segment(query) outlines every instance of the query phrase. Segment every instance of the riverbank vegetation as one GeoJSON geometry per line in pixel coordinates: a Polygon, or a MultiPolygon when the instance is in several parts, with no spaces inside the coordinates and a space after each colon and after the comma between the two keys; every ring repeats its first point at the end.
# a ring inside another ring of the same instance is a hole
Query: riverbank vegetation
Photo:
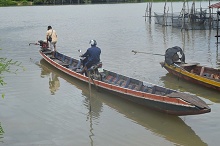
{"type": "MultiPolygon", "coordinates": [[[[140,2],[152,2],[152,0],[0,0],[0,7],[3,6],[22,6],[39,5],[64,5],[75,4],[79,4],[100,3],[123,3],[140,2]]],[[[165,2],[165,0],[153,0],[153,2],[165,2]]],[[[175,1],[179,1],[181,2],[183,0],[173,0],[175,1]]],[[[167,0],[170,1],[174,1],[172,0],[167,0]]]]}
{"type": "Polygon", "coordinates": [[[23,6],[31,5],[34,3],[30,0],[0,0],[0,6],[4,6],[2,7],[7,6],[20,6],[18,5],[23,6]]]}
{"type": "MultiPolygon", "coordinates": [[[[16,74],[18,70],[17,66],[18,67],[23,69],[24,72],[25,68],[21,65],[21,62],[15,61],[14,61],[11,59],[4,58],[0,57],[0,85],[3,86],[7,83],[5,82],[4,81],[3,73],[5,72],[6,73],[12,73],[16,74]],[[13,68],[14,67],[16,68],[13,68]]],[[[1,93],[0,94],[2,94],[2,98],[4,98],[4,93],[1,93]]],[[[1,47],[0,50],[1,52],[1,47]]]]}

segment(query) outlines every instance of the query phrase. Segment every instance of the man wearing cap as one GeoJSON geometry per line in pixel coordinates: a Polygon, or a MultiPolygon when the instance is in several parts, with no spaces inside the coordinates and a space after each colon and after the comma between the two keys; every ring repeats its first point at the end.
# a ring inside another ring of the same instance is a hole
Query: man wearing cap
{"type": "Polygon", "coordinates": [[[82,74],[88,70],[86,69],[88,69],[99,62],[100,62],[100,58],[101,50],[100,48],[96,46],[97,44],[96,40],[90,40],[89,45],[90,43],[91,47],[87,49],[87,51],[82,55],[80,55],[80,57],[84,57],[87,59],[85,60],[84,61],[84,66],[81,72],[81,74],[82,74]]]}

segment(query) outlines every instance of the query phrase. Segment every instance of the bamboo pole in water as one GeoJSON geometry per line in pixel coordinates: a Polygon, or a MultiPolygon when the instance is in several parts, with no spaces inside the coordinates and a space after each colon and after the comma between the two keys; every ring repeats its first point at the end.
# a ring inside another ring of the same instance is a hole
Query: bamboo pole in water
{"type": "Polygon", "coordinates": [[[151,23],[151,18],[152,12],[151,14],[152,10],[152,2],[149,2],[149,14],[150,21],[151,23]]]}
{"type": "Polygon", "coordinates": [[[173,27],[173,7],[172,0],[171,1],[171,6],[172,18],[172,23],[171,21],[173,27]]]}
{"type": "Polygon", "coordinates": [[[148,15],[148,2],[147,5],[145,12],[145,20],[146,22],[146,18],[148,15]]]}
{"type": "Polygon", "coordinates": [[[184,27],[185,30],[185,7],[186,9],[185,5],[185,1],[184,0],[183,7],[182,20],[182,24],[181,31],[184,27]]]}
{"type": "Polygon", "coordinates": [[[166,23],[166,6],[167,0],[165,1],[164,10],[163,21],[163,25],[167,24],[166,23]]]}
{"type": "MultiPolygon", "coordinates": [[[[211,29],[211,8],[209,8],[209,29],[211,29]]],[[[209,7],[210,5],[210,0],[209,1],[209,7]]]]}
{"type": "Polygon", "coordinates": [[[218,37],[219,25],[219,17],[218,10],[220,9],[217,9],[217,36],[216,34],[217,38],[217,45],[218,43],[218,39],[219,35],[218,37]]]}
{"type": "Polygon", "coordinates": [[[144,15],[145,19],[146,22],[146,17],[149,17],[149,22],[151,22],[151,19],[152,15],[151,17],[152,12],[151,14],[152,8],[152,2],[148,2],[150,3],[147,3],[147,6],[145,12],[145,17],[144,15]]]}

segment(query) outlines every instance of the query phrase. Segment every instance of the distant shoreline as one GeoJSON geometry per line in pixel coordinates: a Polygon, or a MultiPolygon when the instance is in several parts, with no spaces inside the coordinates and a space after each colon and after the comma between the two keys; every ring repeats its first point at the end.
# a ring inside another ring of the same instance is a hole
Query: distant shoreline
{"type": "MultiPolygon", "coordinates": [[[[0,0],[0,7],[20,6],[41,6],[58,5],[69,5],[86,4],[111,4],[128,3],[138,3],[151,2],[151,0],[92,0],[94,1],[88,0],[84,1],[80,0],[74,0],[64,1],[64,3],[60,3],[63,1],[56,1],[56,3],[52,3],[51,1],[45,0],[30,0],[24,1],[20,0],[20,1],[9,0],[5,1],[6,0],[0,0]]],[[[172,1],[173,0],[168,0],[167,2],[181,2],[180,0],[176,0],[172,1]]],[[[152,2],[166,2],[165,0],[155,0],[152,2]]]]}
{"type": "Polygon", "coordinates": [[[99,0],[97,0],[97,2],[92,3],[89,1],[86,2],[88,3],[70,3],[64,2],[66,3],[61,3],[57,2],[56,4],[52,3],[43,3],[43,1],[36,1],[35,3],[34,0],[32,1],[34,2],[29,1],[10,1],[10,0],[6,2],[4,2],[1,0],[0,1],[0,7],[6,7],[21,6],[47,6],[62,5],[72,5],[85,4],[107,4],[122,3],[136,3],[145,2],[143,1],[132,1],[134,2],[130,1],[126,1],[126,2],[123,0],[114,1],[114,0],[111,2],[102,2],[100,3],[99,0]]]}

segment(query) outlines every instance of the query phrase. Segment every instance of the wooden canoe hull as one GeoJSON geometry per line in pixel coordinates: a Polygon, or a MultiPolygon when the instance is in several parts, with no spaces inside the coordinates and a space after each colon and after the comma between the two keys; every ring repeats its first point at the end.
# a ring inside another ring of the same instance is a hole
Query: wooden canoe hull
{"type": "Polygon", "coordinates": [[[155,100],[153,100],[146,98],[135,97],[135,96],[122,93],[119,93],[108,89],[102,88],[103,89],[113,94],[121,97],[127,100],[129,100],[133,102],[144,106],[150,109],[165,113],[175,115],[181,116],[188,115],[202,114],[208,112],[210,112],[211,111],[206,109],[202,110],[198,108],[191,107],[187,107],[183,105],[182,106],[178,104],[178,105],[166,103],[164,102],[159,102],[155,100]]]}
{"type": "MultiPolygon", "coordinates": [[[[69,75],[84,82],[90,83],[95,86],[103,90],[107,91],[125,99],[129,100],[136,103],[147,107],[148,108],[152,109],[166,113],[180,116],[181,115],[191,115],[207,113],[211,111],[211,110],[206,103],[197,97],[188,95],[190,96],[186,98],[184,98],[185,94],[180,98],[178,94],[178,97],[170,97],[171,95],[170,93],[169,96],[161,95],[154,94],[132,89],[126,88],[121,85],[121,86],[107,82],[96,80],[91,81],[88,77],[74,71],[67,67],[62,63],[58,63],[52,59],[46,53],[41,50],[39,51],[42,57],[50,64],[56,68],[69,75]],[[191,97],[195,99],[191,100],[191,97]]],[[[167,90],[170,92],[177,93],[176,91],[172,91],[171,89],[167,90]]],[[[62,58],[68,57],[63,54],[62,58]]],[[[146,85],[142,85],[143,87],[146,85]]]]}
{"type": "MultiPolygon", "coordinates": [[[[204,86],[208,88],[213,89],[219,91],[220,91],[220,80],[218,80],[210,79],[210,78],[205,76],[201,76],[198,74],[192,73],[184,69],[180,69],[183,68],[185,67],[183,67],[179,68],[172,65],[169,65],[163,62],[159,63],[170,73],[180,78],[193,83],[196,84],[204,86]]],[[[211,70],[215,70],[215,74],[220,74],[220,70],[214,69],[211,70]]],[[[199,68],[202,68],[202,66],[199,66],[199,68]]],[[[209,74],[211,74],[210,72],[209,74]]]]}

